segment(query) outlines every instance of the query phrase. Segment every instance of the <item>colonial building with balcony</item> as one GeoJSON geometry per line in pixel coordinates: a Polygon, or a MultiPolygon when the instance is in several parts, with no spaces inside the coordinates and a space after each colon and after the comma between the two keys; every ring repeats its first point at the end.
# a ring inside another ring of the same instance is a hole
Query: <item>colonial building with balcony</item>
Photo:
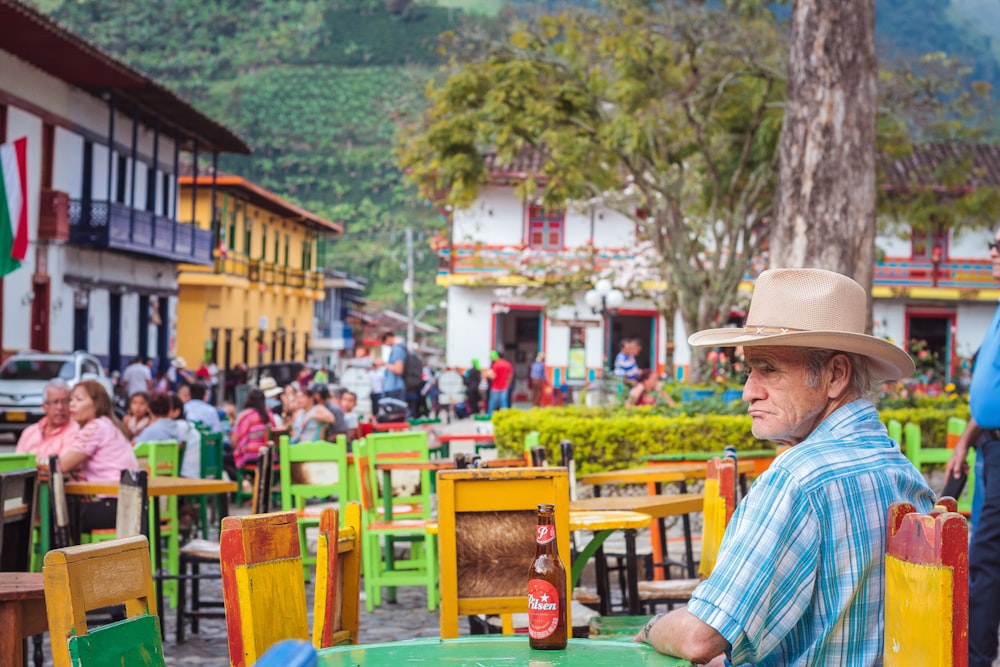
{"type": "MultiPolygon", "coordinates": [[[[642,344],[639,366],[669,372],[682,379],[691,357],[682,320],[675,318],[673,340],[667,341],[664,322],[651,301],[628,298],[622,307],[600,315],[584,302],[584,293],[599,272],[608,266],[627,267],[636,261],[636,224],[621,214],[594,206],[572,205],[561,211],[545,211],[519,199],[514,186],[530,172],[544,179],[530,155],[520,164],[500,167],[487,155],[492,182],[469,209],[450,211],[448,234],[436,241],[439,258],[438,283],[448,287],[447,365],[466,368],[474,357],[485,364],[491,349],[503,350],[515,367],[516,377],[523,380],[536,353],[543,352],[549,379],[556,384],[592,381],[609,370],[623,338],[638,338],[642,344]],[[520,287],[547,275],[578,275],[582,286],[568,304],[551,309],[545,297],[528,297],[520,287]],[[668,342],[673,348],[673,358],[667,356],[668,342]]],[[[987,245],[994,233],[987,229],[940,230],[928,233],[908,231],[900,235],[881,234],[877,238],[878,257],[874,268],[873,307],[874,334],[900,343],[913,339],[926,342],[927,349],[945,362],[947,379],[956,378],[976,350],[1000,297],[1000,288],[991,276],[987,245]]],[[[887,165],[885,189],[900,191],[927,182],[955,147],[919,146],[912,157],[887,165]]],[[[979,145],[973,148],[973,180],[960,188],[1000,187],[1000,148],[979,145]]],[[[527,392],[527,383],[520,380],[515,393],[527,392]]],[[[743,288],[751,290],[754,276],[747,275],[743,288]]],[[[941,197],[950,196],[946,188],[941,188],[941,197]]]]}
{"type": "Polygon", "coordinates": [[[4,37],[0,45],[0,143],[26,140],[29,247],[23,265],[2,280],[2,353],[28,348],[56,351],[83,349],[98,355],[111,370],[120,369],[135,355],[158,358],[161,368],[176,351],[178,262],[207,266],[214,264],[212,230],[179,221],[177,178],[181,155],[227,152],[249,154],[250,148],[230,130],[203,114],[157,82],[117,60],[17,0],[0,0],[0,20],[4,37]]]}
{"type": "Polygon", "coordinates": [[[212,262],[180,264],[178,318],[184,325],[178,336],[177,350],[189,363],[212,359],[223,370],[242,362],[252,366],[267,362],[309,360],[315,338],[314,321],[317,305],[326,299],[324,268],[317,265],[318,246],[325,237],[343,235],[343,225],[322,218],[238,176],[218,175],[180,176],[180,206],[182,214],[196,221],[195,229],[217,239],[212,262]]]}

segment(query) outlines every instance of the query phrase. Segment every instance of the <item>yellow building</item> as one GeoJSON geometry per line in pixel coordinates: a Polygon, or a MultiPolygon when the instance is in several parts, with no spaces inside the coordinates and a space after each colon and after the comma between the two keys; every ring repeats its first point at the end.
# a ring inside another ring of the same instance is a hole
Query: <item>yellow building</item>
{"type": "Polygon", "coordinates": [[[215,180],[215,222],[213,226],[213,177],[209,176],[180,176],[180,217],[193,217],[203,229],[213,228],[217,240],[212,267],[181,263],[178,276],[177,353],[194,369],[204,360],[214,359],[222,371],[242,362],[251,366],[274,361],[306,360],[312,334],[315,303],[324,299],[323,266],[317,266],[317,246],[321,235],[342,236],[343,226],[317,216],[240,177],[219,175],[215,180]]]}

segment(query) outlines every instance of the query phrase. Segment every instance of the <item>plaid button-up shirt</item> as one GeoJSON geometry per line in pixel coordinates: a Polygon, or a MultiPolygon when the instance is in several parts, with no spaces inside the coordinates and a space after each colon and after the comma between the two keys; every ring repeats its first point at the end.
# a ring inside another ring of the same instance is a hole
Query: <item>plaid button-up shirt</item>
{"type": "Polygon", "coordinates": [[[805,440],[779,456],[759,479],[739,506],[725,534],[714,571],[695,591],[687,610],[720,632],[731,643],[731,663],[771,666],[838,665],[856,667],[882,664],[883,638],[884,570],[888,506],[899,499],[913,503],[919,512],[928,512],[935,497],[923,478],[887,434],[872,403],[859,399],[834,412],[805,440]]]}

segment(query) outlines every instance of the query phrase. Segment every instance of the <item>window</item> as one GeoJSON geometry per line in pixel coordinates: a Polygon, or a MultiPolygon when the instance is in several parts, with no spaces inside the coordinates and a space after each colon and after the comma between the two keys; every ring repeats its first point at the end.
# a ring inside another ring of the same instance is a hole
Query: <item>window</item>
{"type": "Polygon", "coordinates": [[[163,172],[162,177],[161,213],[162,217],[170,217],[170,192],[171,183],[170,174],[163,172]]]}
{"type": "Polygon", "coordinates": [[[126,202],[127,172],[128,158],[123,155],[117,155],[116,196],[115,201],[123,204],[126,202]]]}
{"type": "Polygon", "coordinates": [[[266,225],[262,226],[262,236],[260,258],[261,261],[266,261],[266,249],[267,245],[268,229],[266,225]]]}
{"type": "Polygon", "coordinates": [[[275,265],[279,265],[280,251],[281,241],[281,237],[280,233],[276,229],[274,244],[274,250],[273,261],[275,265]]]}
{"type": "Polygon", "coordinates": [[[238,200],[232,199],[231,202],[231,207],[229,211],[229,220],[227,237],[228,243],[228,249],[231,251],[235,251],[236,247],[237,223],[238,215],[238,200]]]}
{"type": "Polygon", "coordinates": [[[555,211],[548,211],[538,206],[531,205],[529,211],[528,246],[535,249],[558,250],[563,249],[564,241],[565,212],[561,210],[555,211]]]}
{"type": "Polygon", "coordinates": [[[911,259],[920,260],[931,260],[942,261],[948,257],[948,235],[947,230],[940,228],[932,231],[913,229],[911,236],[911,259]]]}
{"type": "Polygon", "coordinates": [[[289,257],[290,239],[289,235],[285,235],[284,259],[283,263],[285,267],[289,267],[289,257]]]}
{"type": "Polygon", "coordinates": [[[149,166],[147,170],[146,199],[146,205],[145,210],[149,212],[155,212],[156,184],[156,179],[157,171],[155,166],[149,166]]]}
{"type": "Polygon", "coordinates": [[[242,211],[243,215],[242,215],[244,223],[244,242],[243,251],[245,256],[249,259],[251,255],[252,227],[246,202],[243,202],[242,211]]]}

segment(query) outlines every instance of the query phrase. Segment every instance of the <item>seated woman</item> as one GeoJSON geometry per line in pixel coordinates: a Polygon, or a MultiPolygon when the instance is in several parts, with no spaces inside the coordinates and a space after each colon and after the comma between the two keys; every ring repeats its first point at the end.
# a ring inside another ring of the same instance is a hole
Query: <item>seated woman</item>
{"type": "Polygon", "coordinates": [[[260,388],[251,388],[248,392],[242,409],[236,417],[231,436],[233,447],[234,462],[237,468],[241,468],[249,462],[255,461],[259,450],[268,444],[269,430],[280,427],[279,419],[266,407],[266,396],[260,388]]]}
{"type": "Polygon", "coordinates": [[[149,397],[146,392],[137,392],[130,397],[129,404],[129,409],[122,421],[129,438],[136,443],[136,438],[151,422],[151,417],[149,405],[149,397]]]}
{"type": "Polygon", "coordinates": [[[322,440],[326,426],[334,422],[334,416],[326,406],[324,393],[325,387],[321,385],[314,385],[308,389],[299,389],[296,398],[298,408],[293,416],[290,443],[312,442],[322,440]]]}
{"type": "MultiPolygon", "coordinates": [[[[122,469],[138,470],[138,463],[122,426],[114,416],[111,399],[103,385],[93,380],[84,380],[75,385],[70,395],[70,417],[79,424],[80,430],[59,458],[60,468],[65,473],[72,473],[76,479],[95,481],[119,481],[122,469]]],[[[117,499],[113,497],[103,497],[84,503],[81,519],[81,531],[88,532],[97,529],[115,527],[117,499]]]]}
{"type": "Polygon", "coordinates": [[[654,405],[661,400],[667,404],[673,406],[675,402],[666,394],[661,394],[658,392],[659,380],[652,370],[648,369],[643,369],[639,373],[636,383],[631,389],[626,400],[626,406],[630,407],[648,405],[654,405]]]}

